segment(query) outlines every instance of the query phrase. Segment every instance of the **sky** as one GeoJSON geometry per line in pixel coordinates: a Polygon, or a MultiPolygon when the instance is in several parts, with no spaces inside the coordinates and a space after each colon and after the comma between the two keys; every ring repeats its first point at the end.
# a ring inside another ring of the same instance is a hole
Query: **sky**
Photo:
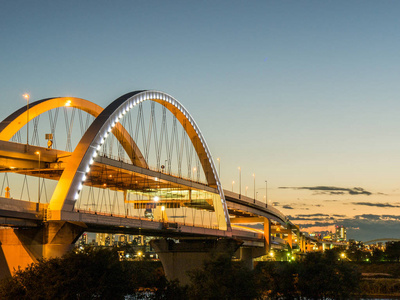
{"type": "Polygon", "coordinates": [[[268,183],[267,200],[308,231],[330,228],[335,224],[348,226],[348,237],[366,241],[377,238],[400,238],[400,142],[399,135],[400,53],[400,2],[394,1],[104,1],[33,1],[0,1],[0,102],[1,120],[26,103],[21,95],[28,92],[32,101],[55,96],[74,96],[90,100],[104,107],[121,95],[134,90],[151,89],[163,91],[173,96],[187,108],[201,129],[215,160],[220,157],[221,179],[225,188],[239,192],[239,166],[241,170],[242,193],[248,185],[248,195],[253,196],[253,172],[256,178],[256,190],[259,201],[265,196],[265,179],[268,183]]]}

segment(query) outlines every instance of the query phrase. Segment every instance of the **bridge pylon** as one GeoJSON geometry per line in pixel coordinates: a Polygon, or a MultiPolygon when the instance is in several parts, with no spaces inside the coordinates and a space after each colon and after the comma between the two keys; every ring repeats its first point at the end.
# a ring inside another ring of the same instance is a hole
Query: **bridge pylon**
{"type": "Polygon", "coordinates": [[[86,226],[83,223],[77,222],[55,221],[43,222],[40,227],[34,228],[4,228],[0,229],[0,242],[1,246],[0,253],[0,278],[8,277],[14,274],[17,269],[26,267],[42,258],[46,259],[54,257],[59,257],[65,254],[72,249],[76,241],[84,231],[86,226]]]}

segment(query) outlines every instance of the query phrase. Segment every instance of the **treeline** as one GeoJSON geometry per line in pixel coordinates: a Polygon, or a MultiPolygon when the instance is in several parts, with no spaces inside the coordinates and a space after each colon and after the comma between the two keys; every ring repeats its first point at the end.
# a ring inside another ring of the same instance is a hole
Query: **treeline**
{"type": "Polygon", "coordinates": [[[151,261],[119,261],[117,251],[112,250],[88,248],[78,253],[70,253],[63,257],[40,261],[24,270],[20,270],[11,278],[3,280],[0,284],[0,299],[172,299],[176,300],[183,299],[349,299],[362,296],[361,283],[361,274],[355,265],[339,259],[337,252],[329,251],[323,253],[311,253],[305,256],[301,261],[290,262],[259,262],[254,270],[248,270],[239,262],[232,261],[229,255],[214,254],[199,270],[195,270],[190,273],[191,282],[190,286],[180,286],[178,282],[168,281],[165,277],[160,263],[151,261]]]}

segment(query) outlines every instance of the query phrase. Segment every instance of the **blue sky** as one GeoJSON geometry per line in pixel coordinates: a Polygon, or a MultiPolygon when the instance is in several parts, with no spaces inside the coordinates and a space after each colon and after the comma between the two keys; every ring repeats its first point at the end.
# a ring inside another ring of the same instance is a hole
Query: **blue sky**
{"type": "MultiPolygon", "coordinates": [[[[242,191],[247,184],[252,191],[252,174],[256,173],[256,188],[262,197],[266,178],[269,184],[268,198],[284,212],[294,217],[301,214],[344,214],[343,220],[354,221],[355,229],[362,214],[400,216],[399,193],[400,141],[398,137],[400,80],[400,22],[398,16],[400,5],[398,1],[101,1],[1,1],[0,6],[0,104],[4,107],[1,119],[26,103],[20,95],[29,91],[33,100],[55,96],[74,96],[84,98],[105,106],[120,95],[136,89],[156,89],[171,94],[189,110],[201,129],[215,158],[221,157],[222,184],[230,190],[232,180],[238,181],[238,166],[242,167],[242,191]],[[372,194],[333,194],[298,188],[319,186],[346,188],[360,187],[372,194]]],[[[360,235],[360,228],[348,231],[356,237],[360,235]]],[[[376,227],[383,231],[389,223],[384,223],[376,227]]]]}

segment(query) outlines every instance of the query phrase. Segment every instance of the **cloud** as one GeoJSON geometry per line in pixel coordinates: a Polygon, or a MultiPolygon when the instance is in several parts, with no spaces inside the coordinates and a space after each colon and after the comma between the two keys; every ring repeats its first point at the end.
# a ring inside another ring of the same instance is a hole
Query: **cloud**
{"type": "Polygon", "coordinates": [[[283,205],[282,208],[287,209],[295,209],[289,205],[283,205]]]}
{"type": "Polygon", "coordinates": [[[295,221],[300,221],[298,224],[301,229],[309,232],[312,231],[330,231],[334,230],[333,225],[344,225],[347,229],[347,238],[362,241],[367,241],[382,238],[400,238],[399,223],[400,219],[400,215],[384,215],[366,214],[356,215],[355,217],[349,218],[343,215],[334,215],[330,216],[325,214],[316,214],[304,215],[304,214],[293,217],[289,215],[289,219],[295,221]],[[343,217],[342,219],[336,220],[332,217],[343,217]]]}
{"type": "Polygon", "coordinates": [[[290,220],[295,221],[315,221],[313,222],[322,221],[330,221],[335,220],[335,218],[327,214],[316,213],[314,214],[301,214],[294,216],[288,216],[290,220]]]}
{"type": "Polygon", "coordinates": [[[352,202],[349,204],[357,205],[368,206],[377,207],[397,208],[399,208],[400,206],[400,205],[395,205],[387,203],[381,203],[363,202],[352,202]]]}
{"type": "Polygon", "coordinates": [[[314,187],[278,187],[281,189],[289,189],[304,190],[308,190],[315,191],[317,195],[318,194],[340,195],[348,194],[349,195],[366,195],[368,196],[372,194],[372,193],[360,187],[349,188],[345,188],[330,186],[316,186],[314,187]]]}

